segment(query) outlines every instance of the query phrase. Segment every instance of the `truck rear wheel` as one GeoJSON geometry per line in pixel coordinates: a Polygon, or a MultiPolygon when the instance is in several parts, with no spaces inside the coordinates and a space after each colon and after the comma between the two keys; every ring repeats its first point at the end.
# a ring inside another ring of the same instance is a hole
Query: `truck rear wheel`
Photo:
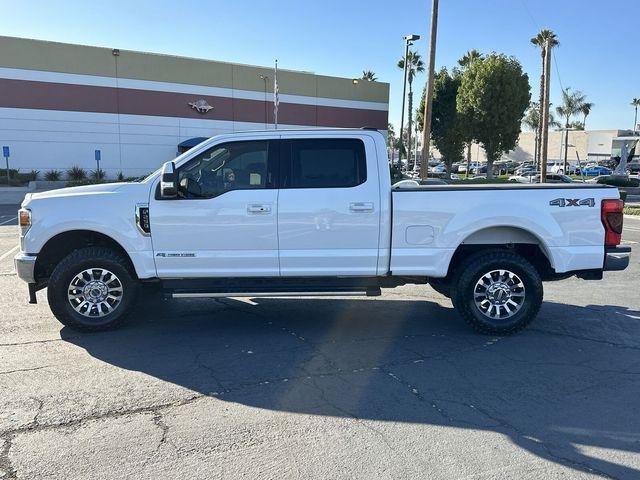
{"type": "Polygon", "coordinates": [[[543,295],[543,287],[539,273],[526,259],[515,253],[504,251],[491,251],[474,255],[459,267],[456,280],[452,283],[452,302],[464,320],[481,333],[495,335],[507,335],[512,334],[526,327],[536,316],[542,303],[543,295]]]}
{"type": "Polygon", "coordinates": [[[87,247],[71,253],[56,266],[49,280],[47,294],[50,307],[56,318],[65,325],[78,330],[87,331],[96,331],[114,328],[122,323],[135,303],[138,291],[138,281],[128,267],[130,262],[121,254],[111,249],[102,247],[87,247]]]}

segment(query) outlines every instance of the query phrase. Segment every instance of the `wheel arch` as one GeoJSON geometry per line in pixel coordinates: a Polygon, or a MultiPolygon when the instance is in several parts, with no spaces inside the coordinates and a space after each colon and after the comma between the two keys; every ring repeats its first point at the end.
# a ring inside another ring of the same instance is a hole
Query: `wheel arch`
{"type": "Polygon", "coordinates": [[[50,238],[43,246],[37,256],[34,273],[36,280],[40,283],[46,280],[51,274],[56,265],[65,257],[77,249],[92,246],[99,246],[113,249],[125,257],[128,263],[126,267],[133,275],[137,277],[137,273],[131,257],[121,244],[106,234],[91,230],[70,230],[58,234],[50,238]]]}
{"type": "Polygon", "coordinates": [[[548,280],[554,279],[555,272],[553,265],[553,259],[543,240],[534,233],[527,229],[510,225],[501,225],[482,228],[471,233],[460,242],[452,256],[446,278],[451,279],[456,267],[471,255],[482,251],[503,249],[517,253],[527,259],[537,270],[543,279],[548,280]]]}

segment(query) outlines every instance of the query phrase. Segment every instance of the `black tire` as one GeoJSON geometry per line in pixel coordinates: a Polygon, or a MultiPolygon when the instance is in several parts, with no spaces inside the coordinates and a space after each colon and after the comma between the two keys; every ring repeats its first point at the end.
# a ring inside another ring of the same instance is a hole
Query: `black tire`
{"type": "Polygon", "coordinates": [[[451,298],[451,286],[449,283],[445,283],[436,279],[429,280],[429,284],[433,290],[442,295],[448,298],[451,298]]]}
{"type": "Polygon", "coordinates": [[[137,300],[139,285],[128,259],[113,249],[102,247],[87,247],[75,251],[67,256],[57,265],[49,279],[47,295],[50,307],[55,317],[63,324],[71,328],[82,331],[100,331],[114,328],[122,324],[137,300]],[[88,289],[86,299],[84,290],[79,285],[74,291],[70,282],[75,282],[83,272],[91,271],[83,277],[90,280],[83,285],[87,288],[90,282],[98,283],[98,288],[90,292],[99,292],[100,288],[106,289],[103,297],[95,298],[96,302],[101,299],[99,303],[91,303],[88,289]],[[106,271],[109,275],[101,274],[105,277],[103,283],[95,277],[106,271]],[[72,300],[70,296],[72,291],[78,292],[72,297],[80,297],[72,300]],[[76,301],[76,308],[71,304],[76,301]]]}
{"type": "Polygon", "coordinates": [[[543,287],[540,275],[530,262],[514,252],[492,250],[474,255],[459,266],[452,284],[452,304],[466,322],[478,332],[491,335],[509,335],[520,331],[534,320],[541,306],[543,297],[543,287]],[[503,310],[506,317],[496,318],[491,315],[493,307],[499,316],[503,310]],[[506,294],[501,285],[511,285],[506,294]],[[489,293],[492,287],[496,288],[492,298],[489,293]],[[515,312],[507,311],[507,307],[513,308],[515,312]],[[501,270],[507,271],[504,275],[500,274],[501,270]],[[488,308],[488,312],[484,312],[483,308],[488,308]],[[513,274],[510,279],[508,274],[513,274]]]}

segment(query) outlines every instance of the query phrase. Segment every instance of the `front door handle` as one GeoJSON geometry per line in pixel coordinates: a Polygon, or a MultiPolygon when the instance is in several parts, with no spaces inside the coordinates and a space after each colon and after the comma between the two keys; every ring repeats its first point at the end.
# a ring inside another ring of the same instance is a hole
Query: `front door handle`
{"type": "Polygon", "coordinates": [[[250,214],[267,214],[271,213],[271,205],[265,204],[251,204],[247,206],[247,213],[250,214]]]}
{"type": "Polygon", "coordinates": [[[374,204],[371,202],[354,202],[350,203],[350,210],[354,212],[373,212],[374,210],[374,204]]]}

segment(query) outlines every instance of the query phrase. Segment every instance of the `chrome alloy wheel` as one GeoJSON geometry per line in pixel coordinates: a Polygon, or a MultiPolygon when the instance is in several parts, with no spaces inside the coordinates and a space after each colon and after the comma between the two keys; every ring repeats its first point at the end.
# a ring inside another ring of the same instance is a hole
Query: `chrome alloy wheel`
{"type": "Polygon", "coordinates": [[[517,275],[510,271],[506,270],[493,270],[482,276],[477,282],[474,288],[474,302],[478,310],[487,317],[493,319],[506,319],[511,317],[520,311],[524,303],[525,297],[525,287],[523,282],[517,275]]]}
{"type": "Polygon", "coordinates": [[[74,277],[70,283],[68,289],[68,299],[74,310],[85,317],[94,318],[98,318],[103,317],[111,313],[119,306],[122,301],[123,295],[123,285],[116,275],[110,271],[103,268],[91,268],[81,272],[74,277]]]}

